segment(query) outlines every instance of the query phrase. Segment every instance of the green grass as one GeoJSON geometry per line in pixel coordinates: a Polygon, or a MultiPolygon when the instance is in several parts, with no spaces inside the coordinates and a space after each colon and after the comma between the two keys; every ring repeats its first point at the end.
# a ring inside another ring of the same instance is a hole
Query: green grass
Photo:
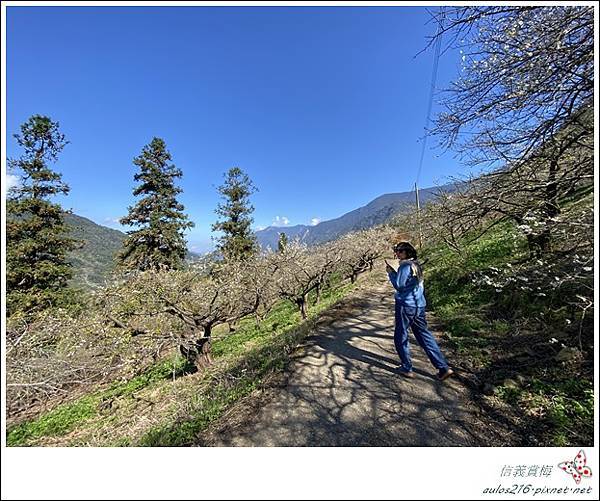
{"type": "Polygon", "coordinates": [[[593,425],[594,407],[593,384],[590,380],[569,378],[558,380],[550,381],[533,378],[531,382],[522,387],[509,387],[501,386],[497,388],[496,395],[505,402],[524,411],[528,415],[537,423],[537,429],[544,433],[546,442],[558,447],[581,443],[593,443],[593,425]]]}
{"type": "Polygon", "coordinates": [[[212,349],[213,355],[217,357],[228,357],[242,355],[246,349],[247,342],[262,343],[271,338],[273,333],[279,329],[298,324],[300,315],[296,308],[290,302],[282,301],[276,305],[263,322],[258,326],[253,318],[243,319],[239,324],[235,332],[226,335],[226,329],[215,330],[215,336],[217,339],[213,342],[212,349]],[[223,336],[221,339],[219,335],[223,336]]]}
{"type": "Polygon", "coordinates": [[[94,416],[96,413],[99,400],[98,396],[86,396],[72,403],[60,406],[46,414],[33,421],[23,423],[9,430],[7,434],[7,446],[27,445],[29,441],[44,436],[54,436],[66,434],[79,424],[84,422],[94,416]]]}
{"type": "Polygon", "coordinates": [[[184,446],[196,443],[202,431],[206,430],[211,423],[218,419],[229,406],[262,385],[266,377],[275,372],[283,371],[288,363],[290,355],[298,344],[310,331],[319,314],[342,299],[353,286],[349,284],[323,292],[320,305],[313,305],[309,312],[309,319],[304,323],[293,305],[281,303],[274,309],[266,320],[258,327],[251,321],[241,323],[238,331],[214,346],[216,352],[234,356],[243,353],[228,369],[229,379],[220,378],[207,386],[207,390],[193,398],[189,404],[185,417],[150,430],[142,437],[137,445],[148,446],[184,446]]]}
{"type": "Polygon", "coordinates": [[[208,393],[195,398],[189,403],[193,414],[185,419],[151,429],[134,445],[139,446],[178,446],[191,445],[201,431],[207,428],[209,424],[219,418],[226,409],[240,398],[252,392],[261,382],[254,373],[253,377],[245,377],[238,379],[234,385],[228,388],[218,385],[210,388],[208,393]]]}
{"type": "Polygon", "coordinates": [[[25,422],[15,426],[7,431],[7,445],[12,446],[26,445],[33,440],[46,436],[58,436],[66,434],[97,415],[100,407],[107,400],[130,395],[153,383],[171,377],[173,373],[182,370],[185,366],[185,361],[179,357],[175,362],[171,361],[165,362],[152,367],[142,374],[127,381],[114,383],[107,389],[80,398],[73,402],[59,406],[51,411],[43,414],[34,420],[25,422]]]}
{"type": "MultiPolygon", "coordinates": [[[[303,321],[295,305],[285,301],[277,303],[264,321],[257,325],[254,318],[243,319],[238,325],[235,332],[228,334],[226,325],[213,330],[212,352],[216,362],[213,368],[194,381],[198,391],[194,391],[185,406],[188,410],[185,417],[169,416],[163,424],[147,431],[137,442],[130,437],[116,436],[106,437],[106,445],[116,446],[149,445],[185,445],[193,442],[201,431],[220,416],[232,403],[249,394],[263,383],[265,377],[286,367],[290,354],[310,329],[319,314],[343,298],[355,285],[348,284],[335,286],[322,292],[321,302],[315,306],[312,296],[308,322],[303,321]]],[[[72,402],[60,405],[32,420],[21,423],[7,430],[7,446],[35,445],[36,441],[44,437],[59,437],[76,430],[104,425],[116,418],[109,412],[104,414],[102,408],[117,398],[125,405],[132,405],[136,392],[170,384],[168,380],[184,373],[190,369],[181,357],[152,366],[140,375],[129,380],[116,382],[106,388],[84,396],[72,402]]]]}
{"type": "Polygon", "coordinates": [[[424,256],[428,261],[424,272],[429,306],[447,333],[446,342],[452,352],[451,360],[458,367],[466,368],[478,376],[479,381],[491,382],[496,388],[494,396],[512,408],[516,417],[515,425],[522,429],[523,437],[534,435],[540,444],[554,446],[593,444],[593,415],[592,376],[585,366],[561,365],[552,358],[552,349],[536,356],[535,346],[547,346],[550,339],[555,336],[568,342],[565,336],[565,321],[569,313],[559,300],[535,296],[529,292],[515,287],[498,292],[492,287],[481,287],[472,281],[480,273],[494,273],[494,268],[501,270],[528,258],[527,242],[513,225],[504,222],[478,240],[465,244],[462,253],[451,252],[444,244],[425,249],[424,256]],[[527,383],[506,387],[499,383],[505,378],[517,376],[527,379],[527,383]]]}
{"type": "Polygon", "coordinates": [[[508,263],[522,258],[526,252],[524,239],[515,238],[515,231],[511,224],[505,223],[497,226],[487,234],[476,241],[466,245],[461,253],[452,252],[444,245],[426,249],[424,255],[428,262],[426,269],[427,298],[431,309],[435,311],[436,316],[453,338],[470,337],[491,329],[497,332],[506,333],[510,328],[507,322],[501,319],[489,320],[487,313],[497,299],[496,295],[490,291],[484,291],[472,282],[474,273],[494,267],[500,269],[508,263]]]}

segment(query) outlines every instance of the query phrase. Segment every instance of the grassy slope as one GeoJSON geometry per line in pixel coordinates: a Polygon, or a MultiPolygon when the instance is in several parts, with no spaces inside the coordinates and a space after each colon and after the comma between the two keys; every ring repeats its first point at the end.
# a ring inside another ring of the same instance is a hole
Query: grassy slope
{"type": "Polygon", "coordinates": [[[430,248],[425,252],[427,293],[430,306],[446,331],[445,344],[451,352],[451,359],[462,372],[474,390],[474,395],[491,419],[495,420],[511,433],[506,445],[541,445],[550,446],[591,445],[593,441],[593,374],[585,367],[591,360],[580,363],[557,362],[554,357],[561,346],[553,337],[569,345],[573,339],[561,326],[566,325],[562,312],[543,300],[525,292],[508,294],[491,289],[483,290],[474,284],[471,279],[476,273],[488,270],[492,267],[503,268],[527,256],[526,245],[513,226],[506,224],[497,227],[493,232],[466,247],[461,257],[444,247],[430,248]],[[541,324],[535,320],[541,316],[550,320],[541,324]]]}
{"type": "Polygon", "coordinates": [[[320,314],[341,300],[355,285],[345,284],[323,292],[320,304],[309,309],[309,319],[304,323],[292,304],[280,302],[258,327],[252,319],[243,320],[233,334],[227,334],[225,326],[215,329],[213,347],[215,363],[209,370],[200,373],[177,377],[185,371],[182,360],[177,357],[165,361],[132,380],[119,382],[56,408],[32,420],[16,425],[7,431],[7,445],[114,446],[138,445],[155,446],[180,446],[194,443],[200,434],[232,404],[257,388],[272,374],[285,367],[293,350],[308,333],[320,314]]]}
{"type": "MultiPolygon", "coordinates": [[[[555,362],[554,356],[560,347],[551,343],[553,337],[568,341],[568,334],[558,327],[542,331],[534,319],[541,313],[551,313],[553,326],[562,325],[560,315],[541,299],[533,300],[529,294],[508,295],[478,288],[471,280],[472,276],[491,267],[502,268],[527,256],[525,243],[512,226],[505,224],[466,248],[460,257],[443,247],[425,249],[427,293],[430,307],[446,330],[444,343],[451,360],[474,390],[474,396],[490,419],[507,430],[506,445],[590,445],[593,441],[593,392],[592,373],[580,365],[555,362]]],[[[8,445],[158,445],[175,446],[196,443],[201,433],[236,401],[261,386],[270,375],[284,368],[292,351],[307,333],[320,313],[340,300],[352,288],[348,285],[325,293],[321,305],[311,308],[309,321],[303,323],[291,304],[281,302],[258,328],[251,319],[242,321],[236,333],[226,335],[223,328],[216,330],[213,347],[216,363],[207,372],[173,378],[184,370],[181,359],[168,360],[135,379],[114,384],[10,429],[7,440],[8,445]]]]}

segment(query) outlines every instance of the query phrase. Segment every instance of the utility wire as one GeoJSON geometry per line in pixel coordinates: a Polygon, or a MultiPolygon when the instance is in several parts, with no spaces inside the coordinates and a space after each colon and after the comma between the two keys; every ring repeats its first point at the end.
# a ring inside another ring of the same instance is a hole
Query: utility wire
{"type": "Polygon", "coordinates": [[[423,165],[424,156],[428,137],[428,127],[430,122],[430,118],[434,94],[437,78],[438,67],[441,43],[441,36],[442,24],[440,20],[438,27],[438,32],[436,36],[436,40],[434,50],[434,60],[432,72],[430,91],[424,129],[425,135],[423,139],[418,170],[415,183],[416,187],[419,181],[423,165]]]}
{"type": "MultiPolygon", "coordinates": [[[[420,250],[423,244],[423,236],[420,205],[418,185],[422,169],[427,140],[429,134],[428,129],[429,125],[434,93],[436,85],[440,51],[441,41],[442,22],[440,19],[438,26],[438,31],[436,35],[434,54],[434,58],[431,81],[430,92],[424,129],[425,135],[423,139],[418,169],[415,184],[415,200],[418,231],[418,244],[420,250]]],[[[441,15],[443,19],[443,6],[441,9],[441,15]]]]}

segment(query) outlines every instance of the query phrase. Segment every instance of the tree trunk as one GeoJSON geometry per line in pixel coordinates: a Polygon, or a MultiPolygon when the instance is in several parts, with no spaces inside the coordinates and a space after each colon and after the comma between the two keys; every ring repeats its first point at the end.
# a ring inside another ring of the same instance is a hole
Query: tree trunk
{"type": "Polygon", "coordinates": [[[212,365],[211,346],[211,341],[210,337],[205,337],[198,339],[196,344],[197,348],[196,362],[195,364],[198,370],[201,370],[211,365],[212,365]]]}
{"type": "Polygon", "coordinates": [[[259,312],[260,308],[260,295],[256,293],[256,296],[252,311],[254,314],[255,318],[255,322],[257,329],[258,329],[260,325],[260,321],[262,320],[261,316],[259,312]]]}
{"type": "Polygon", "coordinates": [[[537,243],[541,254],[551,251],[551,228],[554,223],[553,219],[561,212],[558,203],[558,182],[556,178],[559,169],[558,158],[553,158],[550,162],[548,180],[546,188],[544,205],[543,209],[544,229],[541,234],[537,237],[537,243]]]}
{"type": "Polygon", "coordinates": [[[316,294],[316,299],[315,304],[319,304],[320,303],[321,289],[321,285],[317,285],[316,290],[315,288],[316,294]]]}
{"type": "Polygon", "coordinates": [[[529,252],[530,258],[538,258],[542,254],[539,240],[539,235],[534,235],[528,234],[526,235],[529,252]]]}
{"type": "Polygon", "coordinates": [[[211,332],[212,326],[205,326],[201,337],[197,338],[191,346],[180,345],[180,353],[186,358],[187,362],[195,367],[199,371],[211,365],[212,364],[211,347],[211,332]]]}
{"type": "Polygon", "coordinates": [[[306,295],[304,295],[296,301],[301,313],[302,319],[306,320],[307,319],[306,300],[306,295]]]}
{"type": "Polygon", "coordinates": [[[350,280],[353,285],[356,281],[358,274],[355,272],[354,271],[350,277],[350,280]]]}

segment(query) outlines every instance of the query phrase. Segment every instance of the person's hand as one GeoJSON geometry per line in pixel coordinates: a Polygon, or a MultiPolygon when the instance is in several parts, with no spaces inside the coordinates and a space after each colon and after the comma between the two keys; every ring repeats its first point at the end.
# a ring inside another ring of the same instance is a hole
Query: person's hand
{"type": "Polygon", "coordinates": [[[395,272],[395,269],[386,262],[386,272],[388,273],[395,272]]]}

